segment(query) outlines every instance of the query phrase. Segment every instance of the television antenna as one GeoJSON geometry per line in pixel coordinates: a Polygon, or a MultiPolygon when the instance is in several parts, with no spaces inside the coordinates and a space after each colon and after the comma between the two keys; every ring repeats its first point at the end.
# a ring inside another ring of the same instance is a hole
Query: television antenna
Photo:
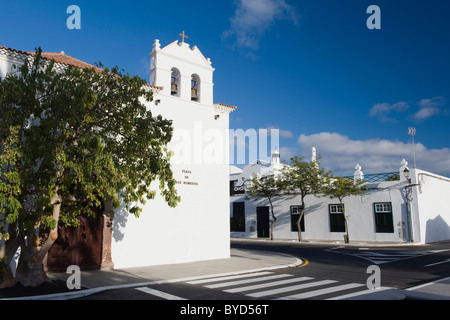
{"type": "Polygon", "coordinates": [[[414,168],[416,168],[416,164],[415,151],[415,146],[414,137],[416,133],[416,129],[413,127],[409,127],[408,130],[408,135],[411,135],[412,137],[413,154],[414,168]]]}

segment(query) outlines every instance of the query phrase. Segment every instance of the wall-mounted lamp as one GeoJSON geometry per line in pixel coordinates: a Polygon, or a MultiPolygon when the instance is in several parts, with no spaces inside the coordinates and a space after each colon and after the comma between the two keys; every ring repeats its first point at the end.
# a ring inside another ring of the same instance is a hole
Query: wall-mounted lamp
{"type": "Polygon", "coordinates": [[[162,100],[159,99],[155,100],[155,105],[158,105],[161,101],[162,100]]]}
{"type": "Polygon", "coordinates": [[[214,118],[216,120],[221,116],[219,115],[215,115],[214,118]]]}
{"type": "Polygon", "coordinates": [[[410,172],[408,168],[404,168],[406,169],[403,171],[403,173],[405,177],[408,181],[410,183],[411,183],[410,172]]]}

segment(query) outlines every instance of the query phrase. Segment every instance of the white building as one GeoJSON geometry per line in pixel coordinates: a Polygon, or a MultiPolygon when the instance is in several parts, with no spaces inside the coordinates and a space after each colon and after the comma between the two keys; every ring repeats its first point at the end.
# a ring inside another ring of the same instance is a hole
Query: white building
{"type": "MultiPolygon", "coordinates": [[[[176,208],[170,208],[159,194],[145,205],[139,219],[128,213],[124,207],[114,210],[105,202],[105,212],[94,222],[82,222],[83,231],[62,230],[72,235],[68,239],[80,237],[85,240],[77,242],[79,246],[87,246],[87,250],[81,249],[95,255],[80,268],[134,267],[226,258],[230,257],[229,232],[229,196],[228,192],[229,168],[229,144],[228,140],[229,114],[237,108],[213,101],[213,69],[210,59],[205,58],[196,46],[192,47],[184,41],[175,41],[161,49],[159,40],[155,40],[150,55],[151,62],[149,87],[153,90],[153,101],[147,104],[153,115],[160,115],[173,121],[174,137],[168,148],[176,153],[172,159],[172,169],[177,182],[176,188],[181,201],[176,208]]],[[[65,270],[67,264],[80,264],[80,259],[75,257],[66,249],[70,246],[59,244],[60,237],[50,250],[47,258],[48,268],[55,270],[65,270]]],[[[34,52],[27,52],[0,46],[0,76],[4,77],[14,64],[19,65],[33,56],[34,52]]],[[[93,66],[61,52],[43,52],[42,57],[48,60],[55,59],[56,68],[64,68],[64,65],[73,65],[82,68],[93,66]]]]}
{"type": "MultiPolygon", "coordinates": [[[[349,241],[369,241],[403,243],[403,242],[426,243],[450,240],[450,179],[418,169],[408,169],[406,160],[402,160],[399,172],[365,175],[357,164],[353,179],[365,179],[368,190],[364,196],[353,196],[344,199],[345,212],[348,217],[349,241]],[[410,181],[404,176],[407,168],[410,174],[410,181]]],[[[246,199],[242,186],[242,178],[247,179],[254,173],[262,174],[279,171],[278,153],[271,162],[255,161],[240,169],[235,167],[230,175],[230,187],[231,237],[268,238],[270,221],[268,200],[262,199],[246,199]]],[[[301,222],[302,236],[305,240],[322,240],[343,241],[346,231],[341,207],[338,201],[321,196],[307,195],[305,202],[305,213],[301,222]]],[[[285,195],[274,199],[274,212],[277,220],[274,226],[274,239],[298,239],[296,223],[301,209],[301,199],[299,195],[285,195]]],[[[315,157],[315,150],[313,150],[313,160],[315,157]]]]}
{"type": "Polygon", "coordinates": [[[228,258],[230,253],[229,238],[229,200],[228,189],[229,167],[228,145],[229,115],[235,108],[221,103],[213,104],[213,69],[210,59],[205,58],[196,46],[191,48],[185,41],[175,41],[161,49],[159,41],[155,40],[151,54],[150,77],[150,85],[160,88],[154,96],[154,101],[148,106],[152,111],[173,120],[174,136],[170,148],[175,154],[172,162],[174,175],[178,182],[176,188],[182,200],[176,208],[170,208],[160,197],[148,202],[138,219],[120,210],[115,212],[112,245],[112,259],[116,267],[125,267],[174,263],[213,259],[228,258]],[[143,245],[147,248],[143,255],[141,249],[143,245]]]}

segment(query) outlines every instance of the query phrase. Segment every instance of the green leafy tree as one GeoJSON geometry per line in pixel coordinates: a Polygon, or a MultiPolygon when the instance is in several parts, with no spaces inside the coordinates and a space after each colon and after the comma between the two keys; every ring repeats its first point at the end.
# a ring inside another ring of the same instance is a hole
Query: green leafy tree
{"type": "Polygon", "coordinates": [[[284,166],[282,170],[282,175],[286,188],[288,194],[299,194],[301,198],[301,205],[302,203],[301,211],[297,220],[296,223],[298,230],[298,240],[302,242],[302,236],[300,224],[306,209],[306,199],[307,195],[317,195],[328,182],[331,172],[325,170],[319,167],[319,163],[317,161],[305,162],[301,156],[296,156],[292,158],[289,166],[284,166]]]}
{"type": "Polygon", "coordinates": [[[144,103],[152,100],[152,92],[144,80],[136,76],[131,76],[118,68],[88,68],[82,69],[70,66],[57,70],[54,61],[41,60],[41,50],[37,49],[34,58],[7,75],[0,83],[0,138],[1,146],[0,214],[1,234],[3,238],[1,256],[9,266],[12,252],[20,245],[21,249],[16,277],[21,283],[28,286],[37,286],[47,279],[42,264],[43,258],[57,238],[57,227],[59,222],[69,226],[78,226],[80,215],[92,216],[102,204],[102,199],[110,199],[116,208],[122,202],[126,203],[130,213],[139,216],[142,204],[155,197],[158,187],[167,204],[172,207],[179,203],[170,162],[171,152],[167,149],[173,130],[171,121],[151,114],[144,103]],[[39,232],[44,229],[50,230],[46,239],[41,244],[39,232]]]}
{"type": "Polygon", "coordinates": [[[247,199],[254,198],[263,198],[267,199],[269,203],[271,216],[270,221],[270,239],[273,240],[273,231],[274,225],[277,219],[274,213],[273,205],[273,201],[275,197],[282,195],[284,191],[286,186],[282,180],[276,178],[274,174],[270,174],[262,176],[255,175],[248,179],[244,181],[244,186],[247,199]]]}
{"type": "Polygon", "coordinates": [[[19,149],[15,148],[18,141],[18,128],[12,126],[0,134],[0,164],[1,173],[0,178],[0,288],[11,286],[15,283],[9,265],[18,247],[18,240],[15,231],[15,222],[20,209],[23,209],[20,202],[21,186],[21,180],[19,174],[18,169],[15,165],[21,158],[19,149]],[[8,231],[7,225],[10,224],[11,234],[8,231]],[[13,240],[10,241],[11,236],[13,240]]]}
{"type": "Polygon", "coordinates": [[[343,201],[346,197],[353,196],[364,195],[367,189],[364,185],[364,180],[360,180],[354,181],[353,179],[340,177],[333,177],[331,182],[323,187],[324,196],[330,197],[331,199],[336,198],[339,202],[342,207],[344,217],[346,233],[346,241],[349,242],[350,240],[349,235],[348,220],[349,216],[345,210],[345,207],[343,201]]]}

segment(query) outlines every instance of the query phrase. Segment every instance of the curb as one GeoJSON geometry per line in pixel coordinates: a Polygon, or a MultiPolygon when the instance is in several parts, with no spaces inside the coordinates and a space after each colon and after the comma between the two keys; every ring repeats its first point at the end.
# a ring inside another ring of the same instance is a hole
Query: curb
{"type": "Polygon", "coordinates": [[[415,292],[407,290],[403,290],[403,294],[405,295],[405,299],[408,300],[450,300],[450,297],[431,293],[415,292]]]}
{"type": "Polygon", "coordinates": [[[246,238],[232,237],[230,241],[243,242],[251,242],[268,243],[266,244],[275,243],[305,245],[333,246],[358,247],[414,247],[427,246],[432,244],[413,243],[407,242],[391,243],[385,242],[387,243],[379,242],[381,243],[371,242],[357,241],[348,243],[338,240],[325,241],[305,240],[300,241],[296,240],[288,239],[276,239],[272,240],[255,238],[246,238]]]}
{"type": "Polygon", "coordinates": [[[105,286],[101,287],[87,289],[83,289],[71,292],[57,293],[53,294],[30,296],[22,297],[4,298],[0,300],[68,300],[85,297],[94,294],[109,290],[139,287],[162,284],[173,283],[187,281],[199,280],[209,278],[234,275],[249,273],[288,268],[294,268],[303,264],[302,260],[293,256],[279,253],[279,255],[284,255],[296,259],[294,263],[274,266],[257,268],[245,270],[220,273],[196,276],[165,280],[151,281],[142,282],[118,285],[105,286]]]}
{"type": "Polygon", "coordinates": [[[414,300],[450,300],[450,296],[448,295],[443,295],[438,293],[434,293],[426,292],[416,291],[426,287],[442,283],[442,282],[446,282],[450,280],[450,276],[446,278],[441,279],[434,281],[433,281],[420,285],[413,287],[408,288],[403,290],[404,294],[405,294],[407,299],[414,300]]]}

